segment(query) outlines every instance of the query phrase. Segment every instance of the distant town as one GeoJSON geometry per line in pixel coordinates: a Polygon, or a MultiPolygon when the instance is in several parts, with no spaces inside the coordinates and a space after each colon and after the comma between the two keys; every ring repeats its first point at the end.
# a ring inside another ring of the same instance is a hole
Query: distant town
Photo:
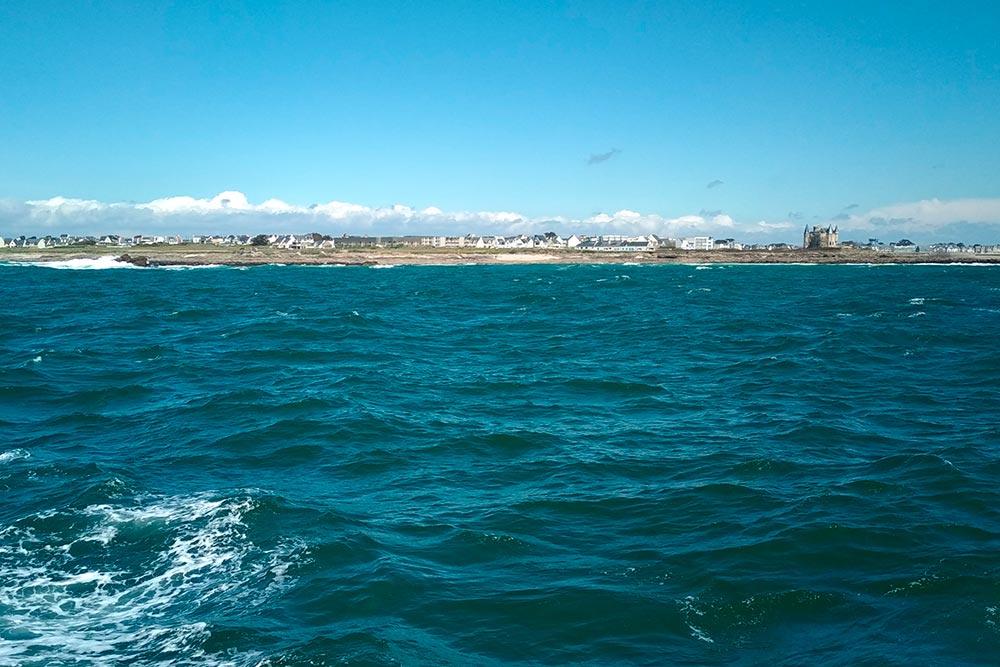
{"type": "Polygon", "coordinates": [[[461,236],[430,236],[328,235],[316,233],[299,234],[217,235],[196,235],[186,238],[179,235],[141,235],[125,236],[114,234],[94,236],[60,235],[0,237],[0,248],[50,248],[91,246],[112,249],[132,248],[142,246],[176,246],[188,244],[205,244],[219,246],[264,246],[295,250],[322,249],[366,249],[399,247],[490,249],[509,251],[538,249],[604,252],[649,252],[666,249],[690,251],[755,250],[831,249],[840,248],[896,253],[949,253],[1000,254],[1000,245],[966,244],[959,241],[918,245],[906,239],[885,243],[871,237],[864,242],[839,240],[839,230],[835,227],[814,227],[803,230],[802,246],[785,243],[747,244],[731,238],[717,239],[710,236],[662,237],[654,234],[642,235],[593,235],[573,234],[567,237],[553,232],[504,236],[483,236],[472,234],[461,236]]]}

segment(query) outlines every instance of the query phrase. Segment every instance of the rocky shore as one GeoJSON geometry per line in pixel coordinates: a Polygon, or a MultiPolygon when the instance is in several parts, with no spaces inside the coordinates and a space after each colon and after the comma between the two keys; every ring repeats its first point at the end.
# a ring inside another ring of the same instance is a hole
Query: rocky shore
{"type": "Polygon", "coordinates": [[[905,264],[921,263],[944,264],[973,263],[1000,264],[1000,255],[944,253],[887,253],[850,249],[804,250],[748,250],[686,251],[667,249],[653,252],[613,253],[542,250],[499,251],[464,248],[398,248],[323,250],[290,250],[268,247],[233,247],[186,244],[177,246],[144,246],[124,252],[115,249],[90,246],[44,249],[0,249],[0,261],[42,262],[112,256],[121,261],[144,267],[224,265],[233,266],[253,266],[271,264],[373,266],[397,265],[530,264],[601,264],[605,263],[664,264],[905,264]]]}

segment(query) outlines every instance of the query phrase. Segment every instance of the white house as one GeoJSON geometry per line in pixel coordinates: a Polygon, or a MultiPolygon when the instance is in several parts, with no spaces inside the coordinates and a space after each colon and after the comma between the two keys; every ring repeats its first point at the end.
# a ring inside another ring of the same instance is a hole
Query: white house
{"type": "Polygon", "coordinates": [[[687,237],[680,239],[680,249],[687,250],[710,250],[714,248],[714,241],[712,237],[706,236],[699,236],[695,237],[687,237]]]}

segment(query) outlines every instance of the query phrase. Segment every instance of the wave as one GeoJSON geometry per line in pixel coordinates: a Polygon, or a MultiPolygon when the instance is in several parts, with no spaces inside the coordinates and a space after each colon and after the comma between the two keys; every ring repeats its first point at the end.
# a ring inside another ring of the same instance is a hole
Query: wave
{"type": "Polygon", "coordinates": [[[889,661],[992,664],[997,625],[998,427],[995,349],[1000,320],[977,307],[996,307],[1000,273],[922,269],[653,267],[640,269],[578,266],[477,267],[474,281],[456,280],[452,269],[421,268],[382,273],[262,267],[249,272],[109,274],[0,267],[0,289],[11,308],[0,342],[0,664],[90,666],[378,664],[838,664],[889,661]]]}
{"type": "MultiPolygon", "coordinates": [[[[294,540],[264,548],[251,538],[246,521],[260,506],[255,495],[223,496],[207,493],[171,497],[138,497],[132,503],[88,505],[77,510],[65,509],[30,515],[0,530],[0,579],[7,583],[0,589],[0,617],[6,630],[0,646],[0,663],[13,664],[25,661],[65,665],[150,664],[200,665],[213,662],[204,650],[213,628],[225,619],[236,623],[246,610],[260,607],[294,582],[293,569],[304,550],[294,540]]],[[[226,656],[227,665],[252,665],[263,657],[254,652],[226,656]]]]}
{"type": "Polygon", "coordinates": [[[54,269],[77,270],[133,269],[143,268],[130,263],[117,261],[116,256],[109,255],[93,258],[82,258],[65,260],[22,262],[8,262],[7,266],[28,266],[54,269]]]}
{"type": "Polygon", "coordinates": [[[128,262],[119,261],[116,255],[106,255],[92,258],[77,258],[65,260],[16,261],[1,262],[6,266],[26,266],[55,269],[70,270],[140,269],[157,269],[180,271],[198,269],[231,268],[226,264],[198,264],[194,265],[174,264],[163,266],[154,266],[144,267],[128,262]]]}
{"type": "Polygon", "coordinates": [[[31,456],[30,452],[21,448],[10,450],[0,453],[0,465],[6,464],[13,461],[26,459],[31,456]]]}

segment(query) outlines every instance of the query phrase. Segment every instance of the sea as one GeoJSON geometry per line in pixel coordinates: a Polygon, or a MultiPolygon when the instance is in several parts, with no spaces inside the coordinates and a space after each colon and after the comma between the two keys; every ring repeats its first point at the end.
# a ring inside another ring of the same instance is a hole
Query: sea
{"type": "Polygon", "coordinates": [[[103,259],[0,267],[0,664],[16,666],[242,666],[997,665],[1000,647],[1000,267],[923,265],[596,265],[136,268],[103,259]]]}

